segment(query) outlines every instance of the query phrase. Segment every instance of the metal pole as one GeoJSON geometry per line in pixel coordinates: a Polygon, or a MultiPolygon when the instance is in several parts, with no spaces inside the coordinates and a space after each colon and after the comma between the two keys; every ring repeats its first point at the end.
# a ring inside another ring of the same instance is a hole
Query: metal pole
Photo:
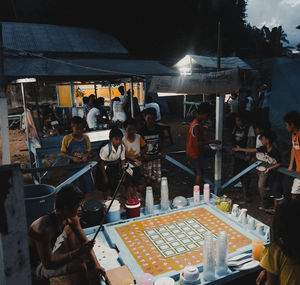
{"type": "Polygon", "coordinates": [[[110,119],[112,119],[112,103],[111,96],[112,98],[111,93],[111,85],[109,82],[109,100],[110,104],[109,102],[110,110],[110,119]]]}
{"type": "Polygon", "coordinates": [[[131,112],[131,117],[134,118],[133,102],[133,82],[131,77],[130,84],[130,96],[131,112]]]}
{"type": "Polygon", "coordinates": [[[20,83],[22,97],[23,103],[24,114],[25,124],[25,129],[26,139],[28,147],[29,153],[29,159],[30,165],[32,168],[31,151],[31,142],[29,136],[29,127],[27,114],[26,101],[24,88],[24,84],[22,83],[20,83]]]}
{"type": "MultiPolygon", "coordinates": [[[[216,127],[215,136],[216,140],[218,140],[222,141],[223,121],[223,96],[220,96],[220,94],[217,94],[216,99],[216,127]]],[[[222,153],[221,148],[218,148],[215,157],[215,162],[214,187],[215,194],[217,195],[219,194],[221,190],[222,166],[222,153]]],[[[221,65],[221,23],[219,20],[218,27],[218,40],[217,61],[217,71],[220,71],[221,65]]]]}
{"type": "Polygon", "coordinates": [[[183,117],[185,120],[186,114],[186,95],[185,93],[183,100],[183,117]]]}
{"type": "Polygon", "coordinates": [[[2,164],[10,164],[11,162],[10,154],[9,133],[8,113],[7,108],[7,99],[5,95],[5,91],[4,88],[1,88],[0,93],[0,132],[2,143],[2,164]]]}

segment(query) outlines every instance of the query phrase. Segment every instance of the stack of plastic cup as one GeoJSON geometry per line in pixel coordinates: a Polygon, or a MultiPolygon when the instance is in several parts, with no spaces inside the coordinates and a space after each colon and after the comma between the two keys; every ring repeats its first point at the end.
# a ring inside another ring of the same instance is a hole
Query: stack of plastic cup
{"type": "Polygon", "coordinates": [[[169,195],[168,184],[167,177],[162,177],[161,184],[161,210],[168,210],[169,208],[169,195]]]}
{"type": "Polygon", "coordinates": [[[194,185],[193,190],[194,205],[195,204],[199,204],[200,202],[200,189],[199,185],[194,185]]]}
{"type": "Polygon", "coordinates": [[[225,231],[220,231],[217,237],[216,246],[216,273],[220,276],[225,275],[228,273],[227,258],[227,251],[228,247],[227,232],[225,231]]]}
{"type": "Polygon", "coordinates": [[[210,198],[210,185],[208,184],[204,184],[204,190],[203,188],[204,196],[204,202],[209,202],[210,198]]]}
{"type": "Polygon", "coordinates": [[[153,191],[151,186],[147,186],[146,189],[145,206],[146,214],[152,214],[154,209],[154,204],[153,191]]]}
{"type": "Polygon", "coordinates": [[[214,253],[213,236],[211,232],[206,232],[204,238],[203,257],[203,277],[205,281],[211,281],[215,280],[215,262],[214,253]]]}

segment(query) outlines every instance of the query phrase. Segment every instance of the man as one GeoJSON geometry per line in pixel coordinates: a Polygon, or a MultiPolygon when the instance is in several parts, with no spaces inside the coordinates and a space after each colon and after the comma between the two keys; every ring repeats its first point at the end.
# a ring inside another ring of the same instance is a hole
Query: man
{"type": "Polygon", "coordinates": [[[85,121],[87,119],[87,115],[92,108],[93,108],[93,104],[96,98],[94,94],[92,94],[88,97],[83,97],[83,101],[85,101],[86,101],[85,99],[87,99],[87,101],[86,103],[84,102],[84,106],[83,104],[84,110],[83,108],[84,113],[84,117],[85,121]]]}
{"type": "Polygon", "coordinates": [[[77,215],[83,202],[84,196],[82,192],[77,188],[70,184],[62,188],[55,196],[55,210],[50,214],[41,217],[32,223],[29,229],[28,237],[32,271],[34,280],[41,280],[62,275],[77,273],[76,285],[87,283],[87,269],[89,265],[98,274],[105,274],[104,270],[100,265],[92,249],[95,243],[88,240],[80,224],[79,218],[77,215]]]}
{"type": "Polygon", "coordinates": [[[104,129],[105,127],[105,125],[108,121],[109,120],[108,115],[105,109],[104,108],[104,99],[105,98],[101,97],[95,100],[93,104],[94,107],[88,112],[87,117],[87,123],[90,130],[104,129]]]}

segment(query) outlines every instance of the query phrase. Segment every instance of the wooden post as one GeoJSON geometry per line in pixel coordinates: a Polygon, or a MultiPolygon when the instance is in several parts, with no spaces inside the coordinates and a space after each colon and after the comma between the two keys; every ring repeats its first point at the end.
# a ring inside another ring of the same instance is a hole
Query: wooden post
{"type": "Polygon", "coordinates": [[[18,284],[31,285],[31,275],[29,254],[27,238],[27,228],[24,198],[23,176],[21,172],[20,165],[12,165],[0,166],[1,185],[0,200],[0,214],[1,218],[0,223],[0,285],[13,285],[18,284]]]}
{"type": "Polygon", "coordinates": [[[7,99],[5,95],[5,89],[0,87],[0,132],[2,143],[2,164],[10,164],[11,162],[10,154],[9,133],[8,113],[7,106],[7,99]]]}

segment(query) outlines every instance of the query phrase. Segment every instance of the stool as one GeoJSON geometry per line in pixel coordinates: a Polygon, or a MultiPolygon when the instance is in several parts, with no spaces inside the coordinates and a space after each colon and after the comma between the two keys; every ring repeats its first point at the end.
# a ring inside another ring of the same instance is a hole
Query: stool
{"type": "Polygon", "coordinates": [[[169,139],[171,144],[173,144],[173,140],[171,132],[171,129],[169,125],[162,123],[160,123],[160,122],[156,124],[162,129],[163,133],[163,138],[165,139],[169,139]],[[167,134],[166,136],[165,132],[166,130],[167,134]]]}

